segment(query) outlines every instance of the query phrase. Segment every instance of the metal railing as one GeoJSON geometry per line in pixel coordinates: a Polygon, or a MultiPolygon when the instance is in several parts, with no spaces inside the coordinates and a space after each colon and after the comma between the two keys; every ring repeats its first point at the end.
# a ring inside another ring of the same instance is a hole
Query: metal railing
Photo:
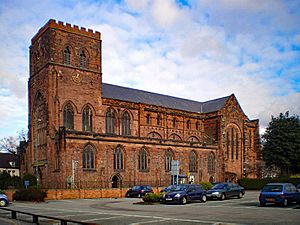
{"type": "Polygon", "coordinates": [[[96,223],[92,223],[88,222],[79,221],[63,218],[61,218],[50,216],[41,215],[27,212],[25,212],[17,210],[5,208],[0,208],[1,210],[10,211],[11,213],[11,219],[17,219],[17,213],[32,216],[32,223],[39,224],[39,218],[44,218],[59,221],[61,225],[66,225],[69,223],[73,223],[83,225],[96,225],[96,223]]]}

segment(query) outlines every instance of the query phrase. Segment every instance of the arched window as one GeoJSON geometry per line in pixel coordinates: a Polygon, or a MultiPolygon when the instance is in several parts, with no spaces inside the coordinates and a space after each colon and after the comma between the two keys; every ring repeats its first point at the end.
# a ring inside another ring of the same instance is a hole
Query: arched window
{"type": "Polygon", "coordinates": [[[226,157],[228,160],[230,156],[231,160],[237,159],[238,161],[239,155],[240,143],[239,138],[240,140],[240,133],[238,128],[233,126],[230,126],[230,127],[226,129],[226,157]]]}
{"type": "Polygon", "coordinates": [[[87,106],[83,109],[82,118],[82,127],[83,131],[92,131],[92,111],[90,107],[88,106],[87,106]]]}
{"type": "Polygon", "coordinates": [[[139,153],[139,158],[138,156],[139,160],[138,163],[138,167],[140,171],[144,171],[148,170],[148,157],[147,152],[145,148],[142,148],[139,153]]]}
{"type": "Polygon", "coordinates": [[[213,153],[210,153],[208,157],[208,173],[210,174],[214,174],[215,172],[215,158],[213,153]]]}
{"type": "Polygon", "coordinates": [[[159,113],[157,116],[157,125],[160,126],[161,124],[161,115],[159,113]]]}
{"type": "Polygon", "coordinates": [[[193,151],[191,151],[189,157],[189,171],[192,172],[196,172],[196,153],[193,151]]]}
{"type": "Polygon", "coordinates": [[[191,121],[189,119],[187,122],[187,129],[191,129],[191,121]]]}
{"type": "Polygon", "coordinates": [[[109,134],[113,134],[115,133],[114,129],[115,125],[115,114],[113,109],[109,108],[106,113],[106,133],[109,134]]]}
{"type": "Polygon", "coordinates": [[[165,155],[165,171],[171,171],[172,167],[171,169],[171,164],[173,157],[172,151],[170,150],[168,150],[165,155]]]}
{"type": "Polygon", "coordinates": [[[69,103],[65,105],[63,112],[63,124],[66,129],[74,129],[74,110],[71,104],[69,103]]]}
{"type": "Polygon", "coordinates": [[[146,116],[146,121],[147,125],[150,125],[151,123],[151,116],[152,115],[148,114],[146,116]]]}
{"type": "Polygon", "coordinates": [[[120,146],[118,146],[115,151],[114,154],[114,169],[116,170],[120,170],[124,169],[123,158],[123,154],[122,150],[120,146]]]}
{"type": "Polygon", "coordinates": [[[82,50],[80,53],[80,68],[86,68],[86,64],[87,60],[86,59],[86,55],[84,51],[82,50]]]}
{"type": "Polygon", "coordinates": [[[65,65],[70,65],[71,63],[71,54],[70,47],[68,46],[64,49],[63,56],[63,60],[65,61],[63,61],[65,65]]]}
{"type": "Polygon", "coordinates": [[[128,112],[124,112],[122,119],[122,135],[131,135],[130,122],[131,122],[129,113],[128,112]]]}
{"type": "Polygon", "coordinates": [[[90,145],[88,145],[84,147],[83,151],[83,155],[82,160],[83,158],[82,166],[83,164],[83,169],[93,169],[95,168],[94,161],[94,150],[92,146],[90,145]]]}
{"type": "Polygon", "coordinates": [[[177,128],[177,119],[175,118],[174,117],[172,122],[173,128],[177,128]]]}
{"type": "Polygon", "coordinates": [[[200,124],[197,120],[196,125],[196,130],[200,130],[200,124]]]}

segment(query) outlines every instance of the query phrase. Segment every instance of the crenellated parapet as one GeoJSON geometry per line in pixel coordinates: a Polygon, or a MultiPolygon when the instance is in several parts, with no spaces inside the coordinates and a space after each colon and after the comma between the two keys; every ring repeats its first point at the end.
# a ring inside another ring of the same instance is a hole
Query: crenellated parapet
{"type": "Polygon", "coordinates": [[[31,43],[33,44],[46,30],[50,28],[54,28],[60,30],[76,34],[84,36],[89,37],[100,40],[101,39],[101,35],[100,32],[96,31],[95,32],[91,29],[87,29],[84,27],[80,27],[76,25],[72,25],[68,23],[64,23],[60,21],[57,21],[53,19],[50,19],[43,27],[39,29],[38,33],[31,39],[31,43]]]}

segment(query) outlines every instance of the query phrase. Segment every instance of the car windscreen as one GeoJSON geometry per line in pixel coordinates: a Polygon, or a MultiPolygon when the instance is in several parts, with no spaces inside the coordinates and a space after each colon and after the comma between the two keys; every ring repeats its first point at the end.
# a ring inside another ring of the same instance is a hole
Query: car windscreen
{"type": "Polygon", "coordinates": [[[281,192],[283,190],[283,186],[281,185],[266,185],[262,190],[262,192],[281,192]]]}
{"type": "Polygon", "coordinates": [[[141,186],[135,186],[131,189],[135,191],[137,190],[141,190],[141,186]]]}
{"type": "Polygon", "coordinates": [[[217,184],[213,186],[212,189],[226,189],[227,187],[227,185],[225,184],[217,184]]]}
{"type": "Polygon", "coordinates": [[[177,187],[173,190],[176,191],[183,191],[187,190],[187,186],[185,185],[180,185],[176,186],[177,187]]]}

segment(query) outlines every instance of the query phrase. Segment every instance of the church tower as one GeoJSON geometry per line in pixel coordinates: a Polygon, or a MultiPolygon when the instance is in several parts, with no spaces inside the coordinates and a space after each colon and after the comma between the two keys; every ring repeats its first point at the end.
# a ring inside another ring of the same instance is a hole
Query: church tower
{"type": "Polygon", "coordinates": [[[29,149],[28,160],[30,163],[27,170],[38,176],[39,182],[43,183],[43,178],[52,172],[59,169],[59,161],[51,160],[48,159],[58,158],[59,150],[59,145],[58,141],[60,133],[60,129],[75,130],[85,132],[99,132],[101,122],[98,113],[102,104],[101,99],[102,84],[101,39],[100,33],[83,27],[74,26],[53,20],[49,20],[38,32],[31,40],[30,53],[29,103],[29,149]]]}

